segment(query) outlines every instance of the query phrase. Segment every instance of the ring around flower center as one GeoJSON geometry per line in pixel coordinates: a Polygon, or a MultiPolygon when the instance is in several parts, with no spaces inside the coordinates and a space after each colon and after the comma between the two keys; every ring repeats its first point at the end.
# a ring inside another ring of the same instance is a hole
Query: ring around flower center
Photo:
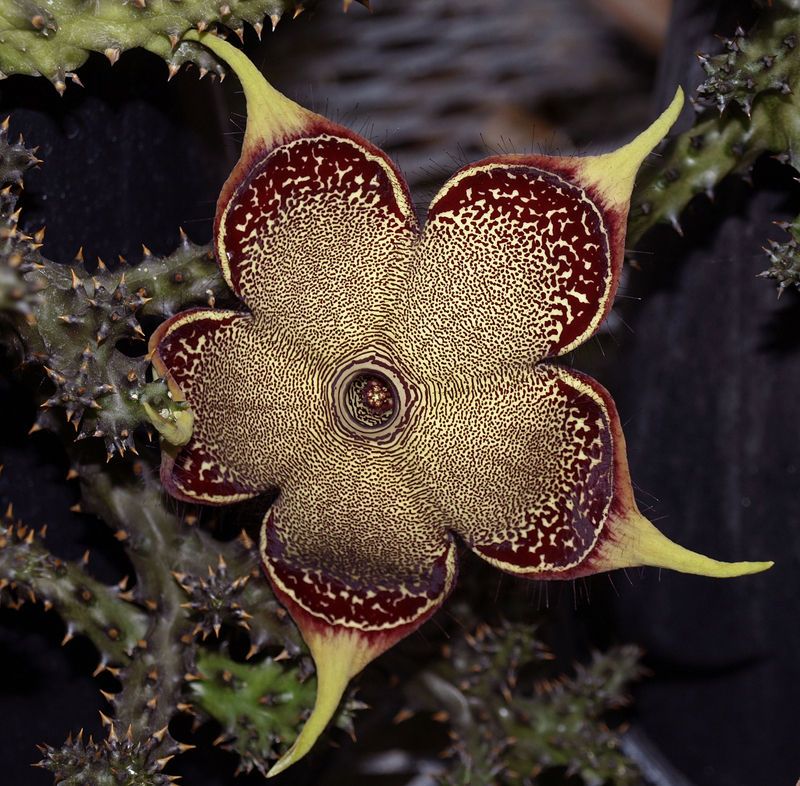
{"type": "Polygon", "coordinates": [[[413,405],[418,397],[418,391],[389,359],[379,353],[370,353],[345,363],[334,375],[330,387],[333,420],[337,429],[358,440],[383,444],[393,441],[407,424],[413,405]]]}

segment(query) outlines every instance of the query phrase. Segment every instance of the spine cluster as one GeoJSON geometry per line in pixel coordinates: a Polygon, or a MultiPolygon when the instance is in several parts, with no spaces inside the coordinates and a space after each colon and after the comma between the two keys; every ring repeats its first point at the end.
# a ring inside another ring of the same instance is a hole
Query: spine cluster
{"type": "MultiPolygon", "coordinates": [[[[695,103],[698,118],[690,129],[672,139],[661,153],[658,166],[642,172],[637,183],[629,221],[628,242],[634,245],[648,229],[658,223],[667,222],[681,233],[680,215],[694,197],[701,194],[713,199],[714,190],[723,179],[732,174],[748,178],[757,159],[767,153],[800,172],[800,134],[798,93],[800,82],[800,6],[796,0],[775,0],[761,16],[755,28],[749,34],[738,28],[732,37],[722,41],[723,50],[720,54],[699,56],[707,78],[698,88],[695,103]]],[[[798,283],[796,247],[793,234],[790,242],[783,245],[770,243],[768,277],[777,280],[780,290],[798,283]]]]}
{"type": "Polygon", "coordinates": [[[608,728],[603,719],[609,711],[626,703],[626,693],[631,683],[642,675],[639,649],[629,646],[594,654],[590,663],[577,665],[573,676],[554,675],[549,664],[553,657],[539,640],[535,626],[505,623],[493,628],[485,625],[457,639],[449,648],[448,657],[439,664],[436,680],[428,680],[431,701],[446,709],[439,719],[449,723],[452,765],[440,782],[445,786],[488,782],[504,786],[558,782],[564,771],[578,783],[632,786],[641,782],[641,773],[621,750],[619,733],[608,728]]]}
{"type": "Polygon", "coordinates": [[[208,247],[194,245],[182,232],[178,248],[171,254],[160,258],[145,248],[142,263],[130,268],[121,258],[112,271],[99,259],[94,274],[88,274],[81,253],[71,264],[58,264],[40,254],[46,228],[28,234],[20,228],[17,204],[24,170],[41,162],[22,143],[9,142],[7,121],[0,129],[0,326],[16,346],[22,365],[39,367],[48,379],[48,392],[32,430],[47,428],[58,411],[74,429],[76,439],[102,438],[108,457],[136,449],[134,433],[149,421],[142,404],[149,403],[156,410],[176,410],[182,406],[171,400],[163,383],[148,381],[142,317],[162,319],[190,305],[214,301],[227,293],[208,247]],[[133,356],[120,350],[121,342],[141,346],[141,355],[133,356]]]}
{"type": "Polygon", "coordinates": [[[770,239],[765,250],[770,264],[768,268],[760,273],[761,277],[773,279],[777,282],[779,297],[789,286],[800,290],[800,216],[792,222],[779,222],[778,226],[786,231],[789,236],[789,240],[782,243],[770,239]]]}
{"type": "MultiPolygon", "coordinates": [[[[207,73],[223,77],[225,72],[220,63],[202,46],[180,40],[188,30],[203,31],[215,25],[223,25],[243,39],[246,23],[260,36],[266,17],[273,30],[287,12],[296,16],[315,0],[97,0],[92,3],[73,0],[50,0],[46,3],[26,1],[5,3],[0,10],[0,78],[13,74],[42,75],[49,79],[60,93],[65,92],[68,81],[81,85],[77,71],[92,51],[104,54],[113,65],[125,50],[141,47],[161,57],[167,64],[170,78],[186,63],[193,63],[199,68],[201,77],[207,73]]],[[[354,0],[344,0],[345,11],[354,0]]],[[[367,6],[368,0],[358,0],[367,6]]]]}

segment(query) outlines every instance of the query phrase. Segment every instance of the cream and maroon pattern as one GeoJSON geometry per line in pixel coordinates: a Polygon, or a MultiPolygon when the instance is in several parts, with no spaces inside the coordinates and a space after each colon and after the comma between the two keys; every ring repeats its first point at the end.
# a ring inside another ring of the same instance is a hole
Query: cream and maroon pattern
{"type": "Polygon", "coordinates": [[[622,259],[625,211],[614,205],[606,205],[591,183],[582,182],[578,159],[550,159],[540,156],[511,156],[486,160],[457,173],[440,191],[431,204],[422,237],[415,251],[412,273],[406,292],[401,335],[411,344],[418,362],[424,364],[428,375],[444,376],[464,368],[475,374],[510,363],[520,365],[567,352],[593,334],[610,307],[622,259]]]}
{"type": "Polygon", "coordinates": [[[178,497],[219,505],[276,488],[280,493],[265,521],[262,545],[266,570],[277,591],[320,624],[370,632],[404,627],[429,615],[451,589],[455,571],[453,536],[458,535],[484,558],[509,571],[526,576],[575,576],[601,539],[615,493],[613,408],[596,382],[538,360],[567,351],[593,333],[611,304],[622,257],[624,206],[604,204],[591,183],[582,181],[578,159],[493,158],[458,172],[433,200],[424,229],[419,230],[403,180],[381,152],[349,131],[317,117],[304,135],[284,141],[245,169],[218,210],[216,245],[225,276],[246,307],[242,312],[199,310],[176,316],[154,337],[155,364],[194,411],[195,429],[190,443],[165,459],[162,470],[165,487],[178,497]]]}
{"type": "Polygon", "coordinates": [[[403,292],[411,254],[418,233],[417,222],[405,184],[383,153],[343,130],[333,133],[320,123],[318,133],[280,145],[252,168],[218,216],[216,238],[218,255],[230,286],[274,333],[329,359],[354,351],[354,337],[360,347],[385,335],[386,316],[403,292]]]}
{"type": "Polygon", "coordinates": [[[221,191],[215,223],[215,246],[222,273],[243,304],[241,311],[196,310],[175,316],[157,331],[151,343],[154,367],[192,410],[195,430],[186,446],[165,446],[161,472],[165,488],[182,499],[220,505],[268,491],[279,492],[261,528],[261,551],[266,575],[304,634],[318,669],[317,703],[297,741],[268,774],[275,775],[306,754],[333,714],[350,677],[392,644],[415,629],[441,605],[455,582],[457,537],[498,568],[529,578],[569,578],[627,565],[651,564],[719,576],[761,571],[768,563],[720,563],[684,550],[663,536],[636,510],[618,416],[607,392],[591,379],[550,361],[593,335],[612,303],[621,267],[629,197],[637,167],[678,116],[681,92],[655,124],[618,152],[587,158],[495,157],[461,169],[436,195],[420,230],[403,177],[380,150],[354,133],[305,110],[274,91],[241,52],[217,38],[189,32],[235,67],[248,97],[248,122],[241,159],[221,191]]]}
{"type": "Polygon", "coordinates": [[[586,561],[603,533],[615,491],[614,457],[616,413],[608,393],[588,377],[548,363],[519,370],[502,370],[447,387],[447,395],[439,396],[420,426],[420,439],[416,444],[432,495],[452,523],[451,527],[478,554],[504,570],[533,578],[569,578],[593,572],[586,561]],[[436,455],[436,463],[426,462],[423,457],[436,455]],[[447,483],[436,482],[446,476],[447,483]]]}

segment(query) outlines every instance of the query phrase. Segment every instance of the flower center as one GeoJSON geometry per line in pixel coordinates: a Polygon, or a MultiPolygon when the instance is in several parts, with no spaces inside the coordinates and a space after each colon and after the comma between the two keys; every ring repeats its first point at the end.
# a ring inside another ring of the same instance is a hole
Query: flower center
{"type": "Polygon", "coordinates": [[[406,428],[419,395],[418,389],[389,357],[381,352],[373,350],[347,360],[335,370],[329,384],[332,423],[339,432],[359,441],[386,445],[395,441],[406,428]]]}
{"type": "Polygon", "coordinates": [[[358,373],[349,383],[345,398],[346,414],[356,425],[371,428],[381,427],[393,419],[396,413],[397,393],[392,384],[385,375],[375,372],[358,373]]]}

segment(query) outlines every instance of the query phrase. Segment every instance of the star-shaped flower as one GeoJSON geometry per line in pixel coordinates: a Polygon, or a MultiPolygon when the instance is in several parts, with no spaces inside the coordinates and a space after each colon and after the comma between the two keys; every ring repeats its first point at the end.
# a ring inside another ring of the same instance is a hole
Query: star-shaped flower
{"type": "Polygon", "coordinates": [[[225,279],[245,306],[237,311],[198,309],[180,314],[163,324],[152,339],[153,364],[194,417],[191,439],[177,439],[182,429],[164,425],[165,445],[161,475],[166,490],[182,500],[223,505],[276,489],[280,493],[265,517],[260,545],[265,572],[304,635],[318,668],[316,708],[293,746],[270,772],[278,773],[305,754],[329,721],[350,678],[439,609],[455,582],[457,538],[500,569],[527,578],[569,579],[624,566],[653,565],[718,577],[762,571],[771,563],[721,563],[688,551],[668,540],[638,512],[634,501],[619,420],[610,395],[591,378],[546,361],[566,353],[593,334],[611,307],[620,271],[630,194],[638,166],[675,120],[682,103],[681,92],[653,126],[618,151],[594,157],[499,156],[466,166],[436,194],[421,230],[403,176],[380,150],[349,130],[302,108],[273,90],[242,53],[214,36],[190,34],[230,63],[244,85],[249,115],[242,153],[219,198],[214,231],[217,257],[225,279]]]}

